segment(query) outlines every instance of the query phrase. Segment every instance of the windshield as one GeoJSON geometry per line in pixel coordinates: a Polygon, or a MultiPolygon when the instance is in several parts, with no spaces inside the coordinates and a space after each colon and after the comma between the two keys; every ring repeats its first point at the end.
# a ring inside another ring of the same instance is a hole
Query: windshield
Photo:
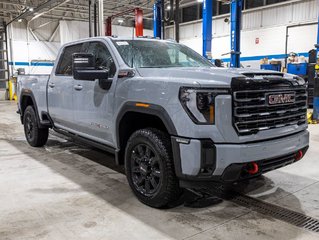
{"type": "Polygon", "coordinates": [[[115,46],[123,59],[128,66],[138,68],[157,68],[180,67],[213,67],[213,64],[191,49],[183,45],[171,42],[161,41],[139,40],[112,40],[115,46]]]}

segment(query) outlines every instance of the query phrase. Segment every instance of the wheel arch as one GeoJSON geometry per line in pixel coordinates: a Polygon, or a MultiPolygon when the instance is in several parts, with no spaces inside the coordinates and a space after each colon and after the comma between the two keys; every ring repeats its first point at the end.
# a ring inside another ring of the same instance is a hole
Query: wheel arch
{"type": "Polygon", "coordinates": [[[20,96],[19,104],[20,106],[20,115],[22,125],[23,123],[23,116],[25,111],[27,107],[31,105],[34,109],[36,114],[38,125],[39,127],[43,127],[42,126],[40,122],[40,118],[39,115],[36,101],[32,91],[28,89],[22,89],[20,96]]]}
{"type": "Polygon", "coordinates": [[[143,102],[142,106],[137,106],[137,102],[127,102],[121,109],[117,117],[116,124],[116,143],[118,147],[119,151],[116,160],[117,164],[124,164],[124,153],[127,141],[133,132],[139,129],[151,127],[152,128],[156,128],[163,131],[168,133],[170,135],[177,135],[176,129],[173,123],[166,110],[161,106],[152,104],[144,103],[143,102]]]}

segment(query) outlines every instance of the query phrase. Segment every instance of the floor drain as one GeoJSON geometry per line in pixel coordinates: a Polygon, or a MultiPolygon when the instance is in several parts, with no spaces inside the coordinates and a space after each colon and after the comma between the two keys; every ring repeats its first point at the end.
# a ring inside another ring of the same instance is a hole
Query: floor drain
{"type": "Polygon", "coordinates": [[[231,201],[237,204],[245,207],[252,210],[272,217],[281,220],[285,222],[314,232],[319,233],[319,220],[308,216],[301,213],[290,210],[270,203],[264,202],[260,200],[247,196],[242,195],[238,195],[231,199],[231,201]]]}

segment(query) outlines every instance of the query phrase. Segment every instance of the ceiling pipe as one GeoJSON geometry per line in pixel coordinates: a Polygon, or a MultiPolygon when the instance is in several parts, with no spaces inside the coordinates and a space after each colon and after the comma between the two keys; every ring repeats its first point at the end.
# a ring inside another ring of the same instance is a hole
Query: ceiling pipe
{"type": "Polygon", "coordinates": [[[89,37],[92,37],[91,20],[92,19],[91,12],[91,7],[92,3],[91,0],[89,0],[89,18],[88,16],[89,20],[89,37]]]}
{"type": "Polygon", "coordinates": [[[179,12],[180,6],[179,8],[180,2],[180,0],[176,0],[175,5],[175,38],[176,42],[178,42],[179,44],[180,38],[180,33],[179,35],[180,29],[180,17],[179,12]]]}
{"type": "MultiPolygon", "coordinates": [[[[17,20],[21,18],[25,18],[32,14],[34,12],[40,12],[41,10],[51,6],[52,4],[53,3],[57,1],[55,0],[50,0],[46,2],[37,7],[31,11],[29,11],[29,8],[26,8],[24,12],[23,12],[13,19],[8,23],[5,25],[8,25],[17,20]]],[[[34,19],[39,17],[44,14],[51,11],[57,7],[71,0],[65,0],[65,1],[53,7],[48,10],[38,14],[32,18],[31,19],[30,21],[34,20],[34,19]]]]}
{"type": "Polygon", "coordinates": [[[99,17],[98,20],[99,31],[98,32],[99,36],[102,36],[104,32],[104,17],[103,4],[103,0],[97,0],[99,1],[98,4],[99,13],[98,16],[99,17]]]}
{"type": "MultiPolygon", "coordinates": [[[[47,13],[48,13],[58,7],[70,1],[71,0],[66,0],[61,3],[51,8],[46,11],[40,13],[31,18],[30,21],[27,22],[29,23],[34,20],[47,13]]],[[[41,7],[37,8],[34,10],[35,12],[39,11],[39,8],[41,7]]]]}

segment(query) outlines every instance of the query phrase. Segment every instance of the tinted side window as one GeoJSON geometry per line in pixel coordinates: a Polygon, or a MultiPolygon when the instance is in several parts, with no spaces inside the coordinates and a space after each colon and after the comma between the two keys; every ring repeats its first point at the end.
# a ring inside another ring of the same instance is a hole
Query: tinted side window
{"type": "Polygon", "coordinates": [[[81,52],[83,44],[76,44],[78,45],[74,45],[66,47],[65,47],[61,56],[60,59],[59,63],[57,67],[56,74],[72,76],[72,54],[81,52]]]}
{"type": "Polygon", "coordinates": [[[89,47],[88,52],[89,53],[93,54],[95,56],[96,66],[97,68],[102,69],[108,69],[109,71],[109,77],[112,78],[113,78],[116,72],[116,66],[110,52],[104,44],[99,42],[92,42],[89,47]]]}

